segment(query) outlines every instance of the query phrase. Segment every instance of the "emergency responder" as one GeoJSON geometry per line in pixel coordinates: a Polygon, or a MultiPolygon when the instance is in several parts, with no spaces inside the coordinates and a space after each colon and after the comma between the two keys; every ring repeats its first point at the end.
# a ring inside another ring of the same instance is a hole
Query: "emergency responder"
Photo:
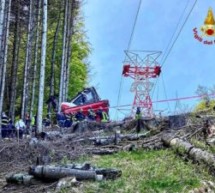
{"type": "Polygon", "coordinates": [[[26,129],[26,126],[24,122],[20,116],[20,119],[15,123],[16,133],[18,138],[22,139],[23,137],[23,135],[26,129]]]}
{"type": "Polygon", "coordinates": [[[82,122],[81,121],[85,120],[85,116],[83,112],[83,109],[81,109],[76,113],[75,117],[78,122],[82,122]]]}
{"type": "Polygon", "coordinates": [[[64,127],[68,128],[72,126],[72,119],[70,115],[69,114],[65,114],[66,119],[64,125],[64,127]]]}
{"type": "Polygon", "coordinates": [[[27,113],[26,113],[24,121],[26,126],[25,134],[29,134],[30,132],[31,122],[30,115],[27,113]]]}
{"type": "Polygon", "coordinates": [[[202,130],[203,136],[205,141],[206,141],[208,137],[211,133],[209,120],[207,118],[204,122],[202,130]]]}
{"type": "Polygon", "coordinates": [[[43,119],[43,124],[45,127],[49,127],[51,124],[51,123],[50,117],[47,113],[46,118],[43,119]]]}
{"type": "Polygon", "coordinates": [[[89,109],[88,110],[88,115],[87,116],[89,121],[95,121],[96,119],[96,114],[92,108],[91,108],[89,109]]]}
{"type": "Polygon", "coordinates": [[[66,119],[65,115],[61,112],[60,112],[58,113],[57,114],[57,122],[59,127],[64,127],[64,124],[66,119]]]}
{"type": "Polygon", "coordinates": [[[136,126],[136,130],[137,134],[138,134],[143,126],[142,119],[142,115],[140,107],[137,107],[136,114],[135,113],[135,118],[137,122],[136,126]]]}
{"type": "Polygon", "coordinates": [[[2,129],[1,127],[2,133],[2,138],[4,138],[8,137],[8,128],[9,120],[6,114],[3,112],[2,115],[2,125],[1,123],[2,129]]]}
{"type": "Polygon", "coordinates": [[[106,111],[104,111],[102,107],[100,107],[96,114],[98,115],[96,116],[100,119],[97,121],[100,121],[104,123],[109,121],[109,117],[106,111]]]}

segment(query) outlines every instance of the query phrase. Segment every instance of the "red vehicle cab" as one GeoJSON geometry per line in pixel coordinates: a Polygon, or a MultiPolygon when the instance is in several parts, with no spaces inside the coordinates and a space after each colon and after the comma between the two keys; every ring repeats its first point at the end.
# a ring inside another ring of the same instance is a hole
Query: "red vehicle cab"
{"type": "Polygon", "coordinates": [[[95,112],[100,109],[101,109],[107,112],[108,114],[109,110],[109,101],[107,100],[101,100],[96,91],[94,87],[89,87],[91,88],[86,88],[82,91],[77,94],[71,101],[72,102],[63,102],[61,105],[61,111],[66,114],[74,114],[79,111],[82,110],[85,115],[87,115],[89,109],[93,109],[95,112]]]}

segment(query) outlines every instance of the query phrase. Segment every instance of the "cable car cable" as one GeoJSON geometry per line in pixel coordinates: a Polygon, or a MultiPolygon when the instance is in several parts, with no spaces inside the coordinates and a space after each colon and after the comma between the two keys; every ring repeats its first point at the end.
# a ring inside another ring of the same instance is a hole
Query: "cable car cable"
{"type": "Polygon", "coordinates": [[[184,28],[185,25],[188,20],[188,19],[194,8],[197,2],[197,0],[195,0],[194,4],[193,5],[186,18],[177,35],[174,41],[167,54],[165,58],[164,59],[164,60],[161,65],[161,68],[163,66],[167,59],[169,55],[173,48],[173,47],[178,39],[181,33],[183,28],[184,28]]]}
{"type": "Polygon", "coordinates": [[[180,17],[176,26],[174,33],[173,33],[169,42],[163,53],[162,59],[161,60],[161,64],[163,60],[165,55],[169,48],[178,29],[183,17],[184,17],[186,9],[187,9],[189,4],[189,0],[188,0],[186,4],[180,17]]]}
{"type": "MultiPolygon", "coordinates": [[[[127,50],[129,50],[133,39],[135,29],[138,18],[138,17],[140,10],[142,2],[142,0],[140,0],[138,6],[138,7],[134,21],[133,28],[132,26],[132,31],[130,36],[128,45],[127,50]]],[[[122,86],[123,80],[123,76],[121,75],[120,85],[117,99],[117,106],[118,106],[120,101],[121,95],[122,86]]],[[[118,119],[118,116],[117,111],[116,109],[115,118],[116,119],[118,119]]]]}

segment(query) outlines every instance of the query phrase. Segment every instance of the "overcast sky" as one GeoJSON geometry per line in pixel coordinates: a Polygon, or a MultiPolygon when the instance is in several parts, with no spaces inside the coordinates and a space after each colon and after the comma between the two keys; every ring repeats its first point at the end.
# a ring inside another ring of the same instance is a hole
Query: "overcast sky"
{"type": "MultiPolygon", "coordinates": [[[[88,37],[93,49],[89,59],[93,74],[90,82],[90,86],[95,86],[99,94],[102,99],[109,99],[111,107],[116,106],[119,92],[123,63],[125,56],[124,50],[127,50],[129,41],[138,7],[139,0],[86,0],[83,10],[88,37]]],[[[189,18],[185,24],[176,42],[162,67],[162,77],[159,78],[152,96],[153,101],[163,99],[180,97],[197,95],[194,93],[199,85],[210,87],[214,85],[215,75],[215,45],[206,45],[195,39],[193,30],[196,26],[199,35],[201,35],[200,29],[203,24],[210,6],[215,12],[215,0],[198,0],[189,18]]],[[[142,0],[142,2],[130,50],[158,50],[164,52],[158,59],[160,63],[162,58],[166,54],[165,49],[169,43],[179,21],[180,23],[178,30],[179,31],[193,5],[196,0],[152,0],[142,0]],[[181,17],[187,4],[188,5],[183,17],[181,17]]],[[[121,90],[120,105],[132,104],[134,96],[130,91],[132,80],[129,78],[123,78],[121,90]]],[[[165,110],[165,112],[174,111],[175,106],[175,102],[170,102],[169,105],[166,103],[154,104],[154,110],[165,110]]],[[[179,101],[182,106],[189,104],[191,108],[198,100],[187,101],[179,101]]],[[[203,40],[215,40],[215,37],[209,38],[204,36],[203,40]]],[[[110,112],[113,120],[114,108],[110,112]]],[[[125,111],[119,116],[129,113],[129,111],[125,111]]]]}

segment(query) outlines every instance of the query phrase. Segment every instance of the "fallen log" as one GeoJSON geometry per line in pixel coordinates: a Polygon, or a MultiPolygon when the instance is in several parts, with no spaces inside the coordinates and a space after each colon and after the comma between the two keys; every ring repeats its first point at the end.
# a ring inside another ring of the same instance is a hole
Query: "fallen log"
{"type": "Polygon", "coordinates": [[[82,164],[71,163],[73,164],[68,164],[64,165],[64,167],[73,169],[88,170],[93,170],[95,171],[97,175],[103,175],[105,179],[114,179],[121,176],[122,173],[121,170],[120,170],[113,168],[98,168],[91,166],[91,164],[87,162],[82,164]]]}
{"type": "Polygon", "coordinates": [[[215,159],[214,155],[210,153],[199,148],[194,147],[193,145],[188,142],[178,138],[173,138],[172,140],[172,135],[168,135],[164,137],[162,137],[162,141],[167,145],[171,147],[181,154],[184,155],[188,155],[188,158],[190,158],[196,162],[206,164],[204,165],[209,166],[212,171],[215,171],[215,159]]]}
{"type": "Polygon", "coordinates": [[[135,140],[139,140],[139,139],[147,137],[150,133],[150,131],[147,131],[147,132],[139,134],[126,134],[122,135],[124,134],[120,135],[120,137],[123,141],[124,139],[132,141],[135,140]]]}
{"type": "Polygon", "coordinates": [[[36,179],[35,180],[33,175],[30,175],[26,173],[11,173],[7,175],[6,178],[7,183],[16,184],[22,185],[20,184],[27,185],[31,185],[36,184],[39,182],[36,179]]]}
{"type": "Polygon", "coordinates": [[[57,166],[45,166],[39,165],[41,166],[34,166],[30,167],[29,174],[34,176],[36,178],[41,179],[47,181],[55,181],[65,177],[71,176],[76,177],[77,180],[96,180],[97,178],[96,172],[92,170],[81,170],[68,168],[57,166]]]}
{"type": "Polygon", "coordinates": [[[122,174],[121,170],[114,169],[110,168],[96,168],[95,170],[97,175],[101,175],[104,176],[105,179],[112,179],[112,180],[117,178],[121,176],[122,174]]]}
{"type": "Polygon", "coordinates": [[[110,155],[118,152],[118,150],[108,149],[103,149],[99,148],[101,149],[87,149],[88,153],[96,155],[110,155]]]}

